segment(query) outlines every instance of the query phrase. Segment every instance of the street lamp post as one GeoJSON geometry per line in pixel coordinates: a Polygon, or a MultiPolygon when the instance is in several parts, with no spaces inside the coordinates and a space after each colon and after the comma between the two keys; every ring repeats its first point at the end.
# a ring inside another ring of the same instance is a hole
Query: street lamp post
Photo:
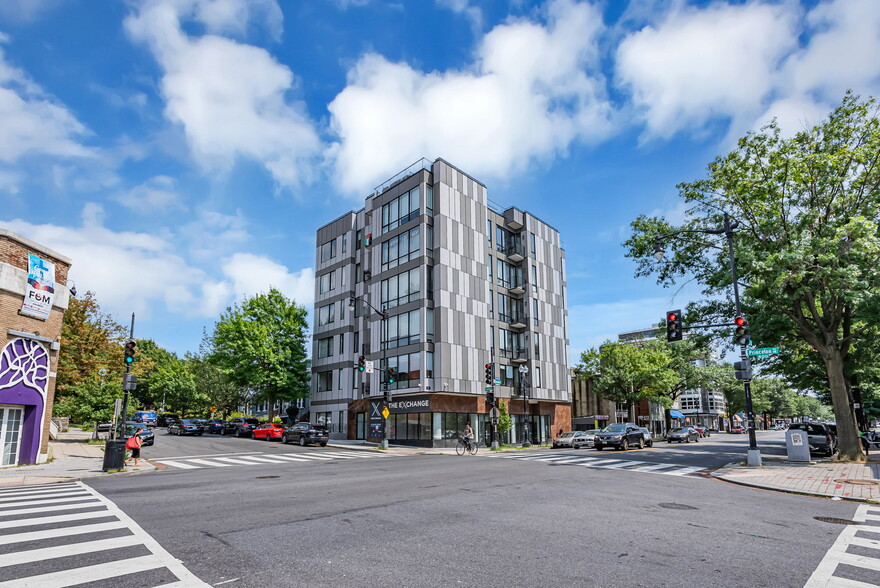
{"type": "MultiPolygon", "coordinates": [[[[353,312],[356,307],[356,301],[360,301],[378,314],[381,318],[382,335],[380,345],[382,352],[382,361],[383,367],[378,371],[384,375],[387,368],[387,320],[388,316],[386,312],[378,309],[365,299],[361,297],[350,297],[348,306],[349,310],[353,312]]],[[[389,433],[387,419],[386,417],[383,437],[381,445],[382,449],[388,449],[389,445],[389,433]]],[[[382,387],[384,399],[387,404],[391,398],[387,383],[387,378],[382,377],[382,387]]]]}
{"type": "MultiPolygon", "coordinates": [[[[735,260],[733,240],[734,231],[739,223],[732,223],[728,213],[724,212],[724,226],[720,229],[705,229],[683,230],[657,237],[655,241],[654,257],[659,261],[663,258],[665,252],[662,247],[662,240],[681,233],[690,232],[709,234],[721,234],[725,235],[728,247],[736,316],[743,317],[740,301],[738,280],[735,260]]],[[[749,466],[762,466],[761,454],[756,442],[755,421],[750,384],[750,379],[744,379],[744,384],[749,442],[749,446],[747,462],[749,466]]],[[[742,361],[748,362],[746,345],[743,341],[740,345],[740,356],[742,361]]]]}

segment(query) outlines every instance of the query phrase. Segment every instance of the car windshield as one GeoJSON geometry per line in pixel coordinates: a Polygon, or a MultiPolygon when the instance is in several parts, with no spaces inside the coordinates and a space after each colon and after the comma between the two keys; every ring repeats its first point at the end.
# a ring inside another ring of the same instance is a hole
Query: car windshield
{"type": "Polygon", "coordinates": [[[643,433],[648,434],[651,432],[646,428],[645,427],[641,427],[640,429],[643,433]]]}
{"type": "Polygon", "coordinates": [[[679,427],[680,428],[676,428],[672,429],[671,433],[684,433],[688,432],[688,429],[679,427]]]}
{"type": "Polygon", "coordinates": [[[626,432],[626,426],[622,424],[612,424],[614,425],[609,425],[603,429],[603,432],[613,433],[618,432],[626,432]]]}
{"type": "Polygon", "coordinates": [[[564,434],[560,435],[560,438],[565,438],[574,436],[576,434],[574,431],[570,431],[571,432],[562,433],[564,434]]]}
{"type": "Polygon", "coordinates": [[[598,429],[594,429],[586,431],[586,434],[590,435],[594,435],[599,433],[601,431],[598,429]]]}

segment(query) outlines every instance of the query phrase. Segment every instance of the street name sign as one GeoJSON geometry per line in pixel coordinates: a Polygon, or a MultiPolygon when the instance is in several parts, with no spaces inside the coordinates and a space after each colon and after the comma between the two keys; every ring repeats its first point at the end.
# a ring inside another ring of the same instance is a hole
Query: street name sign
{"type": "Polygon", "coordinates": [[[498,377],[494,378],[493,382],[495,386],[500,386],[502,382],[501,383],[501,378],[496,378],[498,377]]]}
{"type": "Polygon", "coordinates": [[[751,357],[763,358],[779,354],[779,347],[769,347],[767,348],[756,348],[747,350],[747,355],[751,357]]]}

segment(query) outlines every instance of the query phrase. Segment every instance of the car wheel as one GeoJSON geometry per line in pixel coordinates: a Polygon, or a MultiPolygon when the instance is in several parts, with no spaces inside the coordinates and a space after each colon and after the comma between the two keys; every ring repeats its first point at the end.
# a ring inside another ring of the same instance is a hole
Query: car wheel
{"type": "Polygon", "coordinates": [[[671,444],[672,442],[671,438],[670,440],[669,438],[667,441],[668,444],[671,444]]]}
{"type": "Polygon", "coordinates": [[[619,447],[622,451],[627,451],[629,448],[629,444],[628,440],[624,438],[621,442],[621,443],[619,447]]]}
{"type": "Polygon", "coordinates": [[[270,440],[269,435],[266,435],[264,438],[265,441],[269,441],[270,440]]]}
{"type": "Polygon", "coordinates": [[[226,436],[227,433],[225,428],[222,428],[220,431],[221,436],[226,436]]]}
{"type": "Polygon", "coordinates": [[[325,442],[324,442],[319,445],[322,447],[326,447],[327,443],[325,442]]]}
{"type": "Polygon", "coordinates": [[[603,447],[604,446],[599,445],[595,445],[595,449],[598,451],[602,451],[603,447]]]}
{"type": "Polygon", "coordinates": [[[283,434],[281,437],[281,443],[283,444],[287,444],[288,442],[288,440],[286,434],[283,434]]]}
{"type": "Polygon", "coordinates": [[[639,449],[643,449],[645,446],[645,444],[644,439],[639,438],[638,447],[639,449]]]}
{"type": "Polygon", "coordinates": [[[304,447],[306,446],[306,442],[305,438],[301,436],[299,440],[299,444],[300,446],[304,447]]]}
{"type": "Polygon", "coordinates": [[[653,445],[653,441],[649,441],[647,444],[647,447],[651,448],[653,445]]]}
{"type": "Polygon", "coordinates": [[[691,437],[687,436],[684,441],[686,443],[690,443],[690,438],[691,437]]]}
{"type": "Polygon", "coordinates": [[[699,441],[699,436],[697,436],[694,441],[698,443],[699,441]]]}

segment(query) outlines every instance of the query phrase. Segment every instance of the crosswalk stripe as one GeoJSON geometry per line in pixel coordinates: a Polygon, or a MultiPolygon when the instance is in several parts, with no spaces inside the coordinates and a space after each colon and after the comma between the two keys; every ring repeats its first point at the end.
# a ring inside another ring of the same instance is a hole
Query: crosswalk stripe
{"type": "Polygon", "coordinates": [[[205,459],[192,459],[187,462],[191,464],[194,463],[207,466],[214,467],[232,467],[232,464],[225,463],[217,461],[205,459]]]}
{"type": "Polygon", "coordinates": [[[180,468],[185,469],[200,469],[200,466],[192,465],[183,462],[166,460],[161,462],[161,463],[165,465],[169,465],[180,468]]]}
{"type": "Polygon", "coordinates": [[[97,512],[76,513],[72,514],[20,519],[16,520],[0,522],[0,529],[9,529],[19,527],[24,527],[70,521],[83,520],[98,518],[104,518],[114,516],[105,511],[95,511],[97,512]]]}
{"type": "Polygon", "coordinates": [[[602,467],[607,469],[616,468],[620,468],[632,465],[645,463],[647,462],[635,461],[623,461],[617,464],[610,464],[602,467]]]}
{"type": "Polygon", "coordinates": [[[115,521],[111,522],[101,523],[72,527],[68,527],[53,529],[45,531],[27,532],[0,536],[0,545],[6,545],[23,542],[39,540],[62,536],[71,536],[122,528],[126,528],[126,524],[120,521],[115,521]]]}
{"type": "Polygon", "coordinates": [[[303,458],[285,455],[278,455],[274,457],[287,461],[306,462],[310,461],[310,460],[303,458]]]}
{"type": "Polygon", "coordinates": [[[644,466],[637,468],[633,468],[633,471],[637,471],[648,472],[668,468],[677,467],[676,464],[661,463],[663,464],[656,464],[648,466],[644,466]]]}
{"type": "Polygon", "coordinates": [[[704,470],[706,469],[703,467],[699,467],[689,466],[691,467],[686,467],[673,471],[661,472],[665,474],[677,476],[682,476],[704,470]]]}
{"type": "Polygon", "coordinates": [[[55,512],[75,510],[85,508],[93,508],[101,505],[102,503],[95,501],[67,504],[10,510],[6,510],[0,511],[0,517],[17,516],[28,514],[34,514],[44,512],[55,512]]]}
{"type": "MultiPolygon", "coordinates": [[[[624,471],[630,471],[652,473],[667,475],[683,476],[705,471],[706,467],[688,466],[665,463],[645,465],[650,462],[618,459],[606,459],[591,457],[568,456],[557,454],[535,454],[533,455],[499,455],[498,458],[514,459],[522,461],[539,461],[544,463],[578,465],[589,468],[606,469],[620,469],[624,471]]],[[[867,519],[871,519],[872,515],[866,514],[867,519]]],[[[878,520],[880,520],[880,510],[878,510],[878,520]]]]}
{"type": "Polygon", "coordinates": [[[618,462],[620,460],[612,459],[605,459],[603,460],[599,460],[589,463],[582,464],[586,467],[594,467],[601,466],[618,462]]]}
{"type": "Polygon", "coordinates": [[[261,455],[259,456],[248,456],[242,459],[252,460],[250,464],[265,463],[275,463],[273,464],[282,463],[274,456],[261,455]]]}
{"type": "MultiPolygon", "coordinates": [[[[49,494],[44,494],[36,496],[35,498],[51,498],[84,495],[80,490],[68,490],[70,491],[57,492],[49,494]]],[[[0,498],[0,507],[6,506],[6,503],[22,500],[20,493],[19,495],[0,498]]]]}
{"type": "Polygon", "coordinates": [[[62,545],[0,555],[0,567],[29,563],[96,552],[133,546],[141,544],[141,540],[133,534],[120,537],[62,545]]]}
{"type": "Polygon", "coordinates": [[[36,586],[43,588],[58,588],[91,582],[96,582],[127,574],[143,572],[165,566],[154,554],[140,557],[127,559],[60,571],[3,582],[0,582],[0,587],[7,588],[24,588],[36,586]]]}
{"type": "Polygon", "coordinates": [[[221,461],[228,462],[232,464],[245,465],[253,465],[261,462],[250,461],[243,458],[219,457],[212,459],[216,461],[221,461]]]}
{"type": "Polygon", "coordinates": [[[18,494],[35,495],[50,493],[54,493],[63,490],[73,488],[78,489],[75,485],[69,484],[53,484],[51,488],[49,488],[38,490],[29,491],[27,490],[33,487],[27,486],[4,489],[0,489],[0,497],[5,496],[9,496],[18,494]]]}
{"type": "Polygon", "coordinates": [[[10,508],[22,506],[34,506],[44,504],[57,504],[74,502],[88,500],[90,496],[81,494],[74,497],[45,499],[41,498],[37,500],[26,500],[22,501],[19,497],[19,502],[13,502],[0,504],[0,508],[10,508]]]}

